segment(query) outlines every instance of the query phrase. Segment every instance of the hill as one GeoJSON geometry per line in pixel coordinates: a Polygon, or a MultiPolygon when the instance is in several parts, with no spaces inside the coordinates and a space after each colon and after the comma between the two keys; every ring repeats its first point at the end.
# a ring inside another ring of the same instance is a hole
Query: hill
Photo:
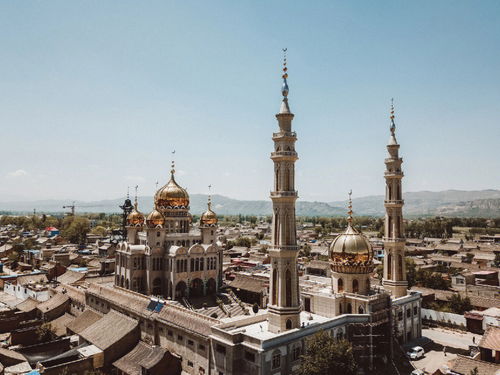
{"type": "MultiPolygon", "coordinates": [[[[500,190],[465,191],[455,190],[436,192],[427,191],[417,192],[409,192],[404,194],[405,204],[404,211],[405,217],[442,216],[471,217],[500,217],[500,190]]],[[[233,214],[252,215],[270,215],[272,206],[270,200],[238,200],[215,194],[213,198],[213,208],[218,214],[225,215],[233,214]]],[[[347,201],[325,202],[312,202],[297,200],[297,216],[345,216],[347,201]]],[[[38,201],[0,202],[0,211],[31,213],[35,207],[38,212],[64,212],[62,206],[72,203],[68,201],[56,200],[42,200],[38,201]]],[[[356,215],[377,216],[383,216],[385,212],[383,204],[385,198],[381,195],[355,198],[353,204],[356,215]]],[[[76,201],[76,212],[103,212],[108,213],[119,212],[119,205],[123,204],[124,197],[116,199],[87,202],[83,201],[76,201]]],[[[202,194],[191,194],[191,212],[196,215],[200,215],[206,208],[207,196],[202,194]]],[[[153,198],[148,196],[139,197],[139,206],[142,212],[146,213],[152,210],[153,198]]]]}

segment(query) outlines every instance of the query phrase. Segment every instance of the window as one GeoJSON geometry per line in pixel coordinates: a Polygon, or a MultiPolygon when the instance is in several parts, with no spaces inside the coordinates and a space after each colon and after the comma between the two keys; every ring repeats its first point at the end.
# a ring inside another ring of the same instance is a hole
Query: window
{"type": "Polygon", "coordinates": [[[247,351],[245,351],[245,360],[249,361],[250,362],[255,362],[255,354],[251,352],[247,351]]]}
{"type": "Polygon", "coordinates": [[[301,348],[302,347],[298,346],[294,348],[292,352],[292,360],[295,361],[299,360],[300,358],[301,352],[301,348]]]}
{"type": "Polygon", "coordinates": [[[189,361],[187,363],[188,367],[193,367],[193,362],[189,361]]]}
{"type": "Polygon", "coordinates": [[[195,343],[191,340],[188,340],[188,345],[193,346],[194,344],[195,343]]]}
{"type": "Polygon", "coordinates": [[[353,293],[357,293],[359,291],[359,287],[358,280],[356,279],[354,279],[352,283],[352,285],[353,293]]]}
{"type": "Polygon", "coordinates": [[[398,312],[398,319],[399,321],[403,320],[403,314],[400,310],[400,312],[398,312]]]}
{"type": "Polygon", "coordinates": [[[223,345],[217,344],[216,346],[216,350],[217,352],[222,354],[226,354],[226,349],[223,345]]]}
{"type": "Polygon", "coordinates": [[[273,355],[272,360],[272,369],[276,369],[281,367],[281,353],[277,353],[273,355]]]}
{"type": "Polygon", "coordinates": [[[343,292],[344,289],[343,284],[343,280],[344,279],[340,278],[338,280],[338,291],[339,293],[343,292]]]}
{"type": "Polygon", "coordinates": [[[169,336],[173,336],[173,332],[170,330],[169,329],[167,333],[168,335],[169,336]]]}
{"type": "Polygon", "coordinates": [[[413,314],[416,316],[418,312],[418,310],[417,306],[414,306],[413,310],[413,314]]]}
{"type": "Polygon", "coordinates": [[[179,341],[182,341],[183,340],[183,336],[182,335],[178,335],[177,337],[179,341]]]}
{"type": "Polygon", "coordinates": [[[409,308],[406,310],[406,314],[407,318],[410,318],[411,316],[411,309],[409,308]]]}
{"type": "Polygon", "coordinates": [[[205,351],[205,346],[201,344],[199,344],[198,347],[199,350],[204,351],[205,351]]]}
{"type": "Polygon", "coordinates": [[[289,319],[287,319],[286,324],[286,329],[291,329],[292,327],[292,321],[289,319]]]}

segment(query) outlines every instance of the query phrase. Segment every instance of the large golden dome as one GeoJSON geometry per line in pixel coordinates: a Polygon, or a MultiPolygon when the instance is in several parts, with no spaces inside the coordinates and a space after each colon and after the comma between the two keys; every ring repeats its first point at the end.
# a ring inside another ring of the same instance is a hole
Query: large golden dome
{"type": "Polygon", "coordinates": [[[186,190],[179,186],[175,180],[174,175],[175,172],[172,168],[171,174],[171,178],[168,183],[158,190],[155,196],[155,200],[156,206],[161,208],[174,207],[189,207],[189,196],[186,190]]]}
{"type": "Polygon", "coordinates": [[[337,236],[330,246],[330,257],[331,261],[341,263],[350,263],[367,262],[373,260],[373,250],[367,238],[351,226],[350,222],[348,227],[344,233],[337,236]]]}
{"type": "Polygon", "coordinates": [[[201,225],[216,225],[218,221],[217,215],[216,214],[211,208],[211,202],[209,199],[207,211],[204,212],[201,217],[200,221],[201,225]]]}
{"type": "Polygon", "coordinates": [[[147,216],[146,221],[147,226],[153,228],[159,226],[163,226],[165,223],[165,218],[156,208],[147,216]]]}
{"type": "Polygon", "coordinates": [[[127,217],[127,222],[129,226],[142,226],[145,220],[144,215],[140,212],[138,211],[138,207],[137,202],[135,202],[133,210],[131,212],[127,217]]]}

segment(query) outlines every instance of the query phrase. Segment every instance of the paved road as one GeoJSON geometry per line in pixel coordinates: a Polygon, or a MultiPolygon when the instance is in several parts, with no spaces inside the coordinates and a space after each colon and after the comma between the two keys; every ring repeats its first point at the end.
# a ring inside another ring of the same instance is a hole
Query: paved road
{"type": "Polygon", "coordinates": [[[438,328],[422,329],[422,334],[423,338],[410,343],[410,346],[414,346],[419,345],[423,347],[425,351],[425,355],[422,359],[412,362],[416,368],[432,373],[446,365],[451,360],[456,358],[457,353],[463,354],[467,354],[470,345],[474,345],[473,340],[474,336],[476,344],[480,341],[481,336],[467,332],[438,328]],[[446,346],[446,353],[442,351],[444,346],[446,346]]]}
{"type": "Polygon", "coordinates": [[[450,330],[439,328],[433,328],[429,329],[422,329],[422,335],[428,338],[434,342],[447,347],[459,349],[463,349],[468,350],[470,345],[475,345],[477,345],[482,336],[468,332],[466,332],[455,330],[450,330]],[[472,339],[475,338],[475,344],[472,339]]]}

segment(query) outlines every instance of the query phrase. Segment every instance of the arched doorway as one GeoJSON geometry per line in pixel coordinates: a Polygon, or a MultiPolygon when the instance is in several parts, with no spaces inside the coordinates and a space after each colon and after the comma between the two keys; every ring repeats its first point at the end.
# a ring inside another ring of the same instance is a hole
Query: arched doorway
{"type": "Polygon", "coordinates": [[[202,296],[203,294],[203,283],[201,279],[197,278],[193,280],[192,280],[189,293],[190,293],[190,297],[195,297],[202,296]]]}
{"type": "Polygon", "coordinates": [[[161,295],[162,293],[161,283],[161,279],[158,277],[153,280],[153,285],[152,294],[155,295],[161,295]]]}
{"type": "Polygon", "coordinates": [[[292,321],[289,319],[287,319],[286,322],[286,329],[291,329],[292,327],[292,321]]]}
{"type": "Polygon", "coordinates": [[[216,292],[216,281],[212,278],[210,278],[207,282],[207,294],[215,294],[216,292]]]}
{"type": "Polygon", "coordinates": [[[338,292],[341,293],[344,291],[343,280],[344,279],[340,278],[338,280],[338,292]]]}
{"type": "Polygon", "coordinates": [[[175,298],[178,299],[182,298],[186,296],[186,292],[187,286],[185,282],[183,281],[181,281],[177,283],[175,290],[175,298]]]}

